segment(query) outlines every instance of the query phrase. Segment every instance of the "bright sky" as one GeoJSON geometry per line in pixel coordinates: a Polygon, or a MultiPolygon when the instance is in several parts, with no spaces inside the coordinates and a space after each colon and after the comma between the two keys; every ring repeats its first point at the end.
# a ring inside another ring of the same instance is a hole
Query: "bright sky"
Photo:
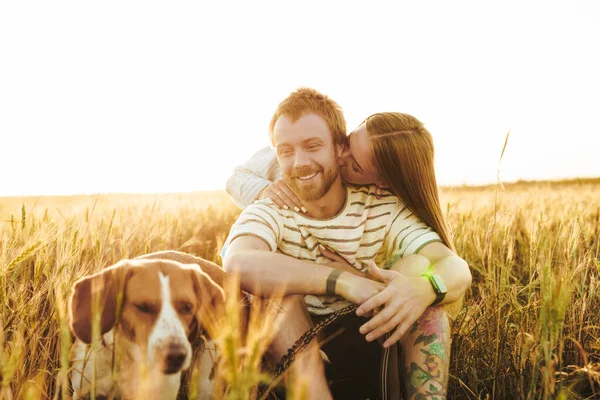
{"type": "Polygon", "coordinates": [[[0,4],[0,195],[188,191],[222,189],[234,168],[268,143],[267,126],[277,104],[298,86],[311,86],[335,99],[344,109],[350,130],[355,128],[366,116],[379,111],[402,111],[420,118],[435,138],[437,178],[440,184],[493,183],[506,133],[512,131],[499,175],[503,181],[600,175],[600,2],[596,1],[469,1],[360,2],[340,1],[266,2],[258,1],[98,1],[5,1],[0,4]]]}

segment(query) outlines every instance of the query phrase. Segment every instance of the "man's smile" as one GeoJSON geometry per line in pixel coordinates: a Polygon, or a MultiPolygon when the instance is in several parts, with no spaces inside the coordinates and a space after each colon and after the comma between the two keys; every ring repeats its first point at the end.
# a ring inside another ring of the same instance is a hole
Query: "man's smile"
{"type": "Polygon", "coordinates": [[[297,178],[303,181],[306,181],[311,179],[317,176],[318,172],[318,171],[309,175],[299,176],[297,178]]]}

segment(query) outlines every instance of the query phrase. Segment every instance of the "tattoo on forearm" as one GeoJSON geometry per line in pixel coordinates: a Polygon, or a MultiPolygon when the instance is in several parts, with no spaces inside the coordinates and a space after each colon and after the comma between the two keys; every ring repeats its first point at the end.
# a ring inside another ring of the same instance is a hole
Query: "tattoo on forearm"
{"type": "Polygon", "coordinates": [[[407,395],[410,399],[421,400],[442,400],[446,398],[447,376],[449,341],[449,335],[447,325],[447,317],[441,309],[429,308],[423,315],[411,328],[409,332],[411,336],[417,336],[413,344],[426,357],[420,362],[411,362],[406,368],[407,395]]]}

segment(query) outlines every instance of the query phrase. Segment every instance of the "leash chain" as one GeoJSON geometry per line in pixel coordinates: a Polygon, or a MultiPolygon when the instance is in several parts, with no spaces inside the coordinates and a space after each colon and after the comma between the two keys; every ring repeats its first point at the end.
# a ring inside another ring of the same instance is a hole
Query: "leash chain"
{"type": "Polygon", "coordinates": [[[296,355],[305,349],[315,336],[324,329],[340,318],[345,317],[355,311],[359,306],[354,304],[334,312],[330,314],[324,319],[302,335],[281,359],[274,369],[274,379],[286,371],[294,360],[296,355]]]}

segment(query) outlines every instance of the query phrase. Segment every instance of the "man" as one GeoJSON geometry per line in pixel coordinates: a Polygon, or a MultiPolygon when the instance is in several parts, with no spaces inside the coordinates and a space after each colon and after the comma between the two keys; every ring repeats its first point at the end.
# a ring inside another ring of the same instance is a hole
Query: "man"
{"type": "MultiPolygon", "coordinates": [[[[400,337],[405,356],[410,363],[405,363],[408,392],[410,397],[433,393],[444,397],[446,381],[449,340],[446,315],[440,307],[431,308],[426,314],[422,313],[437,297],[427,277],[410,278],[393,271],[382,271],[371,265],[369,269],[372,278],[362,273],[370,259],[381,266],[401,256],[411,256],[413,264],[425,261],[423,270],[434,263],[433,271],[447,282],[448,288],[444,303],[455,301],[463,294],[470,281],[467,264],[441,243],[438,235],[422,223],[393,195],[375,196],[374,187],[358,187],[344,184],[340,178],[338,162],[345,138],[345,124],[341,108],[329,98],[311,89],[299,89],[281,103],[272,119],[270,133],[284,179],[302,201],[311,217],[288,209],[281,209],[269,201],[258,202],[246,208],[234,225],[227,240],[223,263],[226,271],[239,273],[242,288],[258,296],[286,295],[290,300],[283,305],[287,320],[269,349],[272,360],[278,360],[303,332],[311,328],[311,321],[306,312],[305,299],[312,314],[327,314],[350,303],[362,304],[356,314],[367,315],[378,306],[384,306],[379,314],[361,327],[360,332],[366,335],[367,341],[372,341],[395,329],[393,337],[400,337]],[[409,316],[411,307],[417,309],[417,316],[427,317],[427,332],[421,332],[417,323],[408,335],[403,335],[417,318],[409,316]],[[420,304],[402,296],[407,286],[421,288],[420,304]],[[351,273],[343,262],[332,263],[327,248],[341,256],[358,271],[351,273]],[[428,372],[426,362],[427,358],[445,361],[445,366],[436,365],[436,377],[428,372]],[[413,351],[425,333],[429,344],[438,345],[413,351]],[[421,356],[422,362],[411,362],[421,356]]],[[[331,398],[317,345],[313,344],[307,351],[307,357],[296,368],[309,376],[309,398],[322,399],[331,398]]],[[[391,344],[388,338],[384,344],[387,349],[391,344]]],[[[398,263],[411,259],[406,257],[398,263]]]]}

